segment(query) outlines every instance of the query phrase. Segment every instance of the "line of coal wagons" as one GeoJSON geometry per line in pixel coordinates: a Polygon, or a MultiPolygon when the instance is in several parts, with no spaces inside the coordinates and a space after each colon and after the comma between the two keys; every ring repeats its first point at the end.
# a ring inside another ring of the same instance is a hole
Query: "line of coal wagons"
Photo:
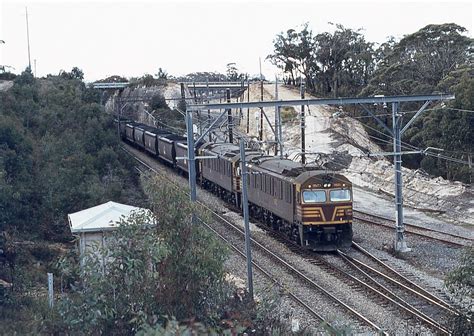
{"type": "MultiPolygon", "coordinates": [[[[328,251],[350,246],[352,242],[352,184],[346,177],[336,172],[298,163],[288,159],[267,155],[263,152],[247,149],[245,155],[249,174],[248,183],[249,208],[251,217],[284,235],[304,248],[316,251],[328,251]]],[[[214,156],[216,158],[196,160],[197,179],[201,186],[217,195],[237,208],[241,208],[241,197],[242,185],[240,167],[240,153],[238,145],[230,143],[216,143],[208,142],[196,144],[195,156],[214,156]]],[[[122,122],[118,124],[122,139],[166,163],[182,174],[188,174],[188,160],[179,158],[187,158],[187,138],[166,129],[157,128],[130,121],[122,122]]]]}

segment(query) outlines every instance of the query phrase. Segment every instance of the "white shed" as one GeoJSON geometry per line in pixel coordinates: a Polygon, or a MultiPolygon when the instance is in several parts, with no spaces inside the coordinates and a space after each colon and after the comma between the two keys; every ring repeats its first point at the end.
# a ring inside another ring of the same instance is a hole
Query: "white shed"
{"type": "Polygon", "coordinates": [[[93,246],[98,244],[101,248],[105,246],[108,233],[118,227],[121,219],[127,219],[133,211],[139,211],[144,209],[110,201],[109,202],[71,214],[68,214],[68,218],[71,231],[73,234],[79,236],[79,250],[81,257],[86,252],[91,252],[93,246]]]}

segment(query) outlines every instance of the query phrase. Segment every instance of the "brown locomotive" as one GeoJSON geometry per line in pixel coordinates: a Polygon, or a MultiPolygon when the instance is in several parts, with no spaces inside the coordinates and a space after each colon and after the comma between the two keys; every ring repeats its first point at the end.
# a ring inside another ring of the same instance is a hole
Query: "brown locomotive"
{"type": "MultiPolygon", "coordinates": [[[[265,155],[261,152],[250,150],[245,152],[248,171],[250,175],[248,181],[249,210],[252,217],[266,224],[274,230],[282,233],[306,249],[317,251],[328,251],[350,246],[352,242],[352,184],[346,177],[333,171],[323,170],[286,159],[265,155]]],[[[240,171],[240,154],[238,145],[227,143],[208,143],[197,145],[196,154],[216,157],[212,159],[200,160],[197,166],[197,177],[205,188],[213,192],[226,201],[240,207],[242,189],[240,171]]],[[[172,134],[167,131],[127,121],[125,127],[120,127],[123,138],[174,167],[178,171],[187,173],[187,161],[177,161],[175,157],[187,157],[187,146],[183,137],[172,134]]]]}
{"type": "MultiPolygon", "coordinates": [[[[292,160],[264,155],[260,152],[250,151],[245,153],[247,165],[250,175],[248,181],[248,194],[250,213],[252,217],[266,224],[274,230],[284,233],[288,238],[296,242],[305,248],[317,251],[328,251],[343,247],[349,247],[352,242],[352,185],[348,179],[342,175],[332,171],[321,170],[315,167],[305,166],[292,160]]],[[[201,163],[200,176],[205,187],[211,190],[227,201],[240,207],[241,192],[242,188],[239,169],[240,157],[238,146],[227,143],[223,144],[209,143],[200,147],[200,155],[216,155],[216,159],[205,160],[201,163]]]]}

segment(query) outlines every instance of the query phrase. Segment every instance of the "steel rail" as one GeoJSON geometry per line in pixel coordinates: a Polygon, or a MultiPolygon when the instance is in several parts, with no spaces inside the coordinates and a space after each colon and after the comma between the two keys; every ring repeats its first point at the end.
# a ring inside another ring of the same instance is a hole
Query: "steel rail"
{"type": "MultiPolygon", "coordinates": [[[[472,243],[463,243],[443,238],[430,235],[425,233],[413,231],[413,229],[406,228],[405,231],[406,233],[430,239],[435,240],[451,245],[463,247],[468,247],[472,246],[472,243]]],[[[361,217],[353,215],[353,218],[367,223],[385,227],[388,228],[393,229],[393,225],[386,224],[361,217]]],[[[423,227],[419,227],[415,229],[424,230],[429,232],[431,231],[437,234],[444,235],[449,235],[449,234],[439,231],[427,229],[421,228],[423,227]]],[[[455,237],[453,238],[458,239],[470,241],[470,238],[459,236],[461,237],[455,237]]],[[[395,221],[388,219],[384,219],[388,221],[394,222],[395,221]]],[[[370,214],[366,214],[370,216],[370,214]]]]}
{"type": "MultiPolygon", "coordinates": [[[[458,311],[448,303],[434,295],[414,282],[403,275],[392,267],[376,257],[372,254],[363,248],[357,243],[353,242],[352,244],[353,248],[365,255],[374,261],[378,264],[391,272],[407,283],[414,288],[411,288],[400,283],[406,289],[427,300],[433,304],[448,311],[454,315],[459,316],[460,312],[458,311]]],[[[363,264],[363,263],[356,259],[348,256],[350,258],[354,260],[358,263],[363,264]]],[[[376,272],[380,272],[367,265],[364,265],[376,272]]],[[[399,282],[390,278],[389,281],[392,281],[398,284],[399,282]]],[[[385,274],[381,276],[387,277],[385,274]]]]}
{"type": "MultiPolygon", "coordinates": [[[[282,284],[276,279],[267,271],[256,262],[257,261],[252,260],[252,265],[267,277],[271,281],[276,284],[288,294],[291,298],[297,302],[307,310],[312,315],[318,319],[322,322],[326,323],[328,331],[333,335],[337,335],[338,333],[335,327],[334,327],[313,309],[310,307],[296,295],[282,284]]],[[[246,254],[237,247],[221,234],[205,222],[198,218],[199,221],[228,245],[246,261],[246,254]]]]}
{"type": "MultiPolygon", "coordinates": [[[[314,281],[297,269],[275,253],[271,251],[253,238],[251,238],[251,242],[261,250],[268,254],[271,257],[276,260],[286,268],[290,270],[304,281],[311,286],[316,288],[324,294],[329,297],[337,303],[341,305],[347,310],[353,314],[358,318],[372,327],[383,334],[387,335],[381,328],[367,318],[345,303],[333,295],[314,281]]],[[[213,215],[226,224],[243,235],[244,231],[239,227],[229,221],[220,215],[216,213],[206,205],[203,204],[204,207],[210,211],[212,211],[213,215]]]]}
{"type": "Polygon", "coordinates": [[[371,276],[351,261],[338,251],[338,255],[340,256],[371,281],[379,287],[386,292],[390,293],[395,299],[392,298],[370,285],[336,266],[327,263],[330,267],[344,274],[365,287],[376,293],[385,299],[393,303],[399,307],[413,316],[417,318],[438,331],[448,335],[450,334],[450,331],[444,328],[443,326],[433,319],[401,298],[392,293],[387,287],[381,284],[371,276]]]}
{"type": "MultiPolygon", "coordinates": [[[[265,247],[253,238],[251,238],[251,242],[261,250],[268,254],[272,258],[276,260],[286,268],[295,274],[301,279],[311,286],[317,288],[321,292],[342,306],[356,317],[376,330],[382,335],[389,335],[385,331],[367,318],[339,299],[294,267],[284,260],[279,256],[265,247]]],[[[244,235],[244,231],[239,227],[235,225],[217,213],[207,205],[198,200],[195,202],[211,213],[212,215],[225,224],[241,234],[244,235]]],[[[137,161],[156,173],[159,173],[155,169],[142,160],[141,160],[125,149],[124,150],[133,156],[137,161]]],[[[175,185],[175,187],[179,187],[175,185]]]]}
{"type": "MultiPolygon", "coordinates": [[[[325,323],[328,330],[332,335],[337,335],[338,333],[335,327],[333,326],[295,294],[287,288],[276,279],[267,271],[255,261],[252,261],[252,265],[268,278],[271,281],[276,284],[281,288],[284,289],[285,293],[302,306],[314,317],[325,323]]],[[[237,247],[221,234],[200,218],[196,217],[200,222],[227,244],[240,256],[244,259],[246,259],[246,254],[237,247]]],[[[176,183],[162,174],[142,160],[137,157],[132,153],[123,147],[121,148],[138,162],[144,166],[149,170],[162,176],[168,179],[172,183],[176,190],[185,193],[176,183]]],[[[212,210],[202,203],[198,201],[198,203],[209,211],[215,216],[219,216],[216,212],[212,210]]],[[[137,168],[138,171],[143,173],[144,172],[137,168]]]]}
{"type": "MultiPolygon", "coordinates": [[[[431,232],[437,233],[449,236],[460,239],[462,239],[474,242],[474,238],[467,237],[465,236],[447,232],[431,228],[424,227],[416,224],[404,222],[405,227],[410,227],[431,232]]],[[[368,213],[363,211],[357,210],[352,210],[356,213],[358,213],[376,218],[388,221],[393,222],[395,221],[391,219],[380,215],[368,213]]]]}

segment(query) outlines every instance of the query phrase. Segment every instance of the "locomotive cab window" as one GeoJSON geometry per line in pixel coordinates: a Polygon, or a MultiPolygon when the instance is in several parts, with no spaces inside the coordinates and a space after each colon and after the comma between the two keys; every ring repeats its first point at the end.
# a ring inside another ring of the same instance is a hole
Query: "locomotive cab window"
{"type": "Polygon", "coordinates": [[[351,194],[349,189],[341,189],[337,190],[331,190],[330,193],[330,201],[334,202],[343,201],[350,201],[351,199],[351,194]]]}
{"type": "Polygon", "coordinates": [[[326,192],[323,190],[304,190],[302,194],[304,203],[321,203],[326,201],[326,192]]]}

